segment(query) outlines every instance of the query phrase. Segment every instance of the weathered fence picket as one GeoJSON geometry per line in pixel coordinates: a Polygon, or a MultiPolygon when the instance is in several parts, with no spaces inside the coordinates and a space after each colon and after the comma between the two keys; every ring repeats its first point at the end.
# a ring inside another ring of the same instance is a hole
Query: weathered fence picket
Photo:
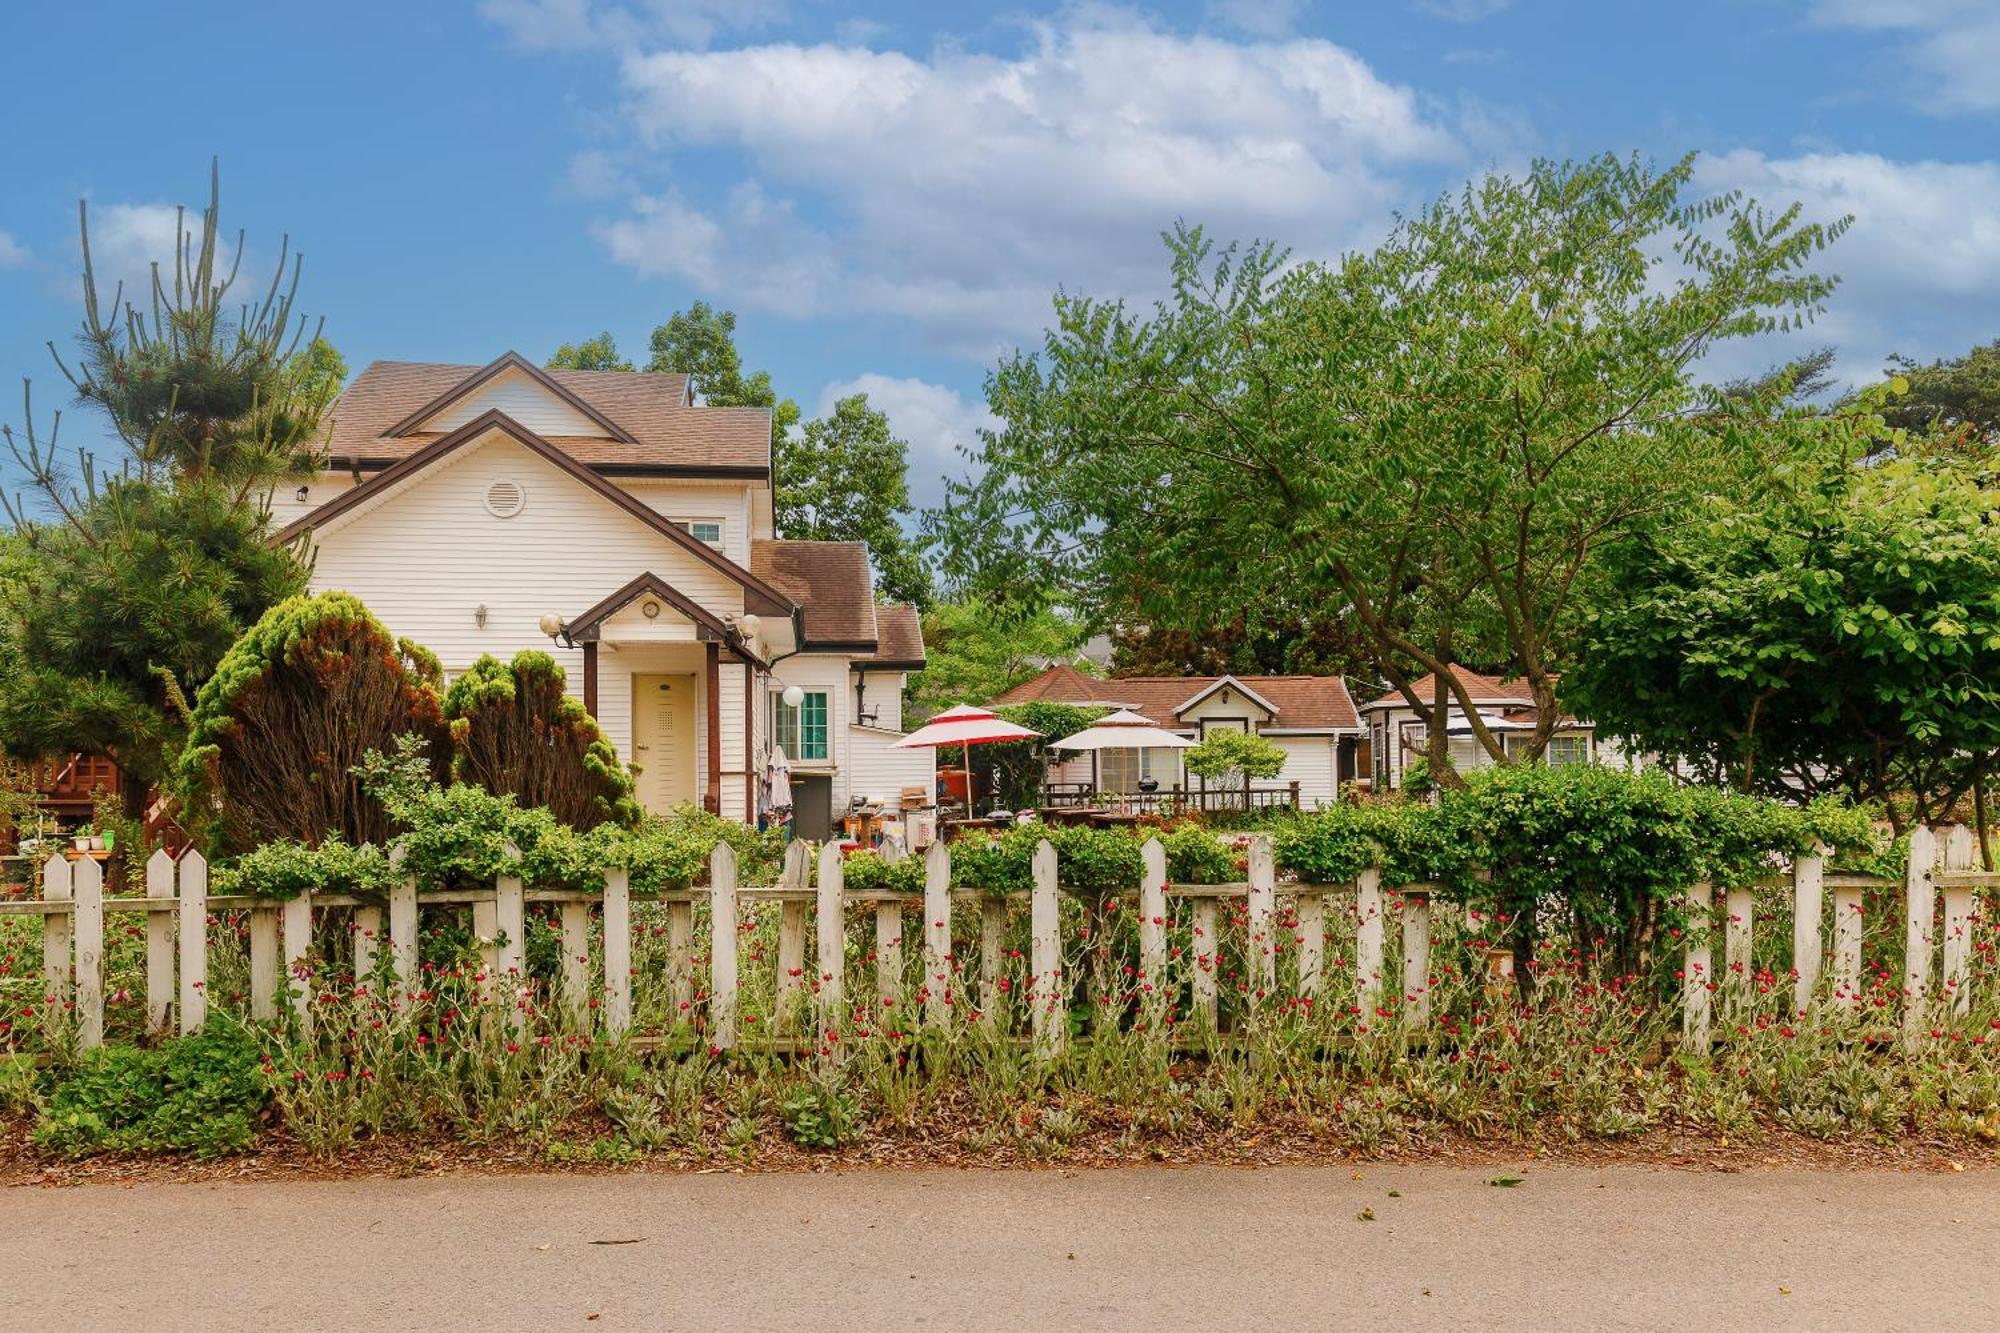
{"type": "Polygon", "coordinates": [[[711,1046],[719,1050],[730,1050],[736,1043],[738,1016],[738,930],[737,893],[738,863],[734,849],[726,843],[718,843],[710,857],[711,951],[712,969],[709,1002],[709,1034],[711,1046]]]}
{"type": "Polygon", "coordinates": [[[207,1015],[207,864],[201,853],[190,849],[177,864],[178,885],[179,981],[179,1030],[184,1035],[194,1032],[205,1024],[207,1015]]]}
{"type": "Polygon", "coordinates": [[[151,905],[146,913],[146,1024],[148,1032],[156,1035],[168,1032],[171,1026],[175,984],[175,952],[174,860],[164,849],[158,849],[147,860],[145,871],[146,896],[151,905]]]}
{"type": "Polygon", "coordinates": [[[924,1000],[926,1022],[935,1028],[948,1025],[955,998],[951,918],[950,856],[945,842],[937,841],[924,852],[925,884],[923,906],[925,951],[924,964],[925,969],[924,1000]]]}
{"type": "MultiPolygon", "coordinates": [[[[772,899],[779,907],[773,1025],[780,1032],[803,996],[809,924],[815,934],[817,1020],[826,1033],[848,1021],[849,905],[871,907],[875,980],[869,1004],[917,1002],[897,1023],[947,1028],[963,1016],[1012,1029],[1022,1022],[1037,1053],[1057,1055],[1069,1038],[1070,975],[1065,960],[1063,866],[1047,840],[1035,846],[1028,893],[953,890],[951,849],[937,844],[924,852],[923,893],[847,889],[842,848],[790,845],[775,887],[744,887],[734,850],[719,844],[711,854],[708,890],[658,895],[667,926],[667,982],[677,1000],[673,1024],[692,1022],[718,1051],[742,1046],[744,904],[772,899]],[[979,1004],[962,1007],[952,923],[957,902],[977,903],[979,1004]],[[907,910],[923,911],[921,967],[913,987],[904,966],[907,910]],[[1028,941],[1025,975],[1010,970],[1009,936],[1025,898],[1028,941]],[[693,903],[708,903],[709,949],[699,968],[694,957],[693,903]],[[1013,996],[1003,990],[1011,973],[1022,981],[1013,996]]],[[[248,914],[252,1016],[269,1021],[283,1012],[308,1031],[314,1011],[316,921],[348,930],[357,984],[368,984],[387,920],[387,963],[405,1002],[420,986],[417,945],[421,903],[414,877],[397,876],[385,896],[333,893],[276,903],[207,894],[207,863],[192,851],[177,861],[160,852],[145,864],[145,897],[105,897],[103,869],[95,860],[52,857],[40,867],[40,898],[6,907],[44,919],[42,976],[51,1022],[71,1010],[81,1045],[102,1042],[107,1002],[103,960],[108,912],[145,914],[145,1029],[196,1031],[208,1015],[208,912],[218,907],[248,914]]],[[[1171,1033],[1183,1014],[1212,1031],[1220,1019],[1220,977],[1240,946],[1243,972],[1228,974],[1251,1015],[1268,1000],[1316,996],[1326,988],[1328,897],[1352,905],[1354,996],[1363,1028],[1390,1014],[1408,1031],[1430,1025],[1435,884],[1408,884],[1389,896],[1375,867],[1347,885],[1279,884],[1269,839],[1248,840],[1245,883],[1171,884],[1165,848],[1157,839],[1142,843],[1137,894],[1136,1016],[1147,1032],[1171,1033]],[[1399,934],[1399,967],[1385,959],[1392,915],[1399,934]],[[1173,944],[1177,927],[1190,930],[1185,950],[1173,944]],[[1240,902],[1240,930],[1224,909],[1240,902]],[[1295,951],[1294,974],[1279,964],[1295,951]]],[[[1978,869],[1979,849],[1969,829],[1914,829],[1904,882],[1827,872],[1825,849],[1798,856],[1791,867],[1793,1004],[1802,1012],[1823,1001],[1851,1010],[1862,998],[1862,929],[1870,891],[1903,898],[1902,1033],[1913,1043],[1971,1007],[1981,893],[2000,887],[2000,875],[1978,869]],[[1821,923],[1831,901],[1831,949],[1821,923]]],[[[570,1025],[622,1038],[633,1029],[633,918],[628,871],[606,870],[600,891],[537,890],[512,873],[484,888],[452,889],[428,901],[471,911],[482,957],[481,993],[508,1006],[507,1025],[521,1027],[532,995],[526,960],[527,902],[555,904],[562,944],[557,1003],[570,1025]],[[602,984],[593,990],[592,947],[602,947],[602,984]],[[601,945],[593,946],[592,908],[602,909],[601,945]]],[[[1756,900],[1749,884],[1689,889],[1682,961],[1682,1040],[1690,1050],[1708,1049],[1719,995],[1725,1012],[1738,1012],[1755,997],[1756,900]]],[[[887,843],[883,860],[901,861],[901,847],[887,843]]],[[[1759,882],[1782,893],[1784,877],[1759,882]]]]}

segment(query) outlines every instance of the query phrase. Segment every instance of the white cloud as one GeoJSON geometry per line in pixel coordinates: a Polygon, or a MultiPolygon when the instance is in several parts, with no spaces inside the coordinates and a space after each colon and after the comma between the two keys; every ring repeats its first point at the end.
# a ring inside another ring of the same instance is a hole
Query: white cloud
{"type": "Polygon", "coordinates": [[[838,399],[865,392],[872,407],[887,414],[893,433],[909,443],[909,480],[914,501],[919,507],[938,504],[943,498],[945,479],[964,476],[967,468],[958,448],[977,444],[980,429],[997,429],[1001,423],[982,402],[969,401],[948,387],[913,378],[901,378],[870,372],[849,380],[828,384],[822,391],[816,411],[819,416],[830,412],[838,399]]]}
{"type": "Polygon", "coordinates": [[[1919,107],[1937,112],[1978,112],[2000,110],[2000,80],[1994,76],[2000,65],[2000,7],[1991,0],[1819,0],[1812,12],[1813,20],[1823,25],[1897,34],[1902,38],[1901,52],[1915,77],[1903,79],[1911,100],[1919,107]]]}
{"type": "Polygon", "coordinates": [[[718,206],[675,190],[635,198],[626,214],[596,229],[613,256],[645,273],[674,276],[720,296],[792,312],[880,312],[908,319],[976,356],[1041,325],[1056,285],[1123,293],[1157,290],[1163,266],[1156,235],[1182,216],[1226,238],[1265,236],[1323,255],[1376,234],[1389,210],[1414,198],[1408,174],[1463,154],[1461,142],[1408,88],[1383,81],[1355,54],[1322,39],[1241,42],[1168,33],[1123,12],[1094,9],[1037,27],[1020,55],[994,56],[944,47],[924,58],[858,46],[768,44],[721,51],[630,51],[622,62],[627,114],[635,140],[670,162],[678,150],[727,149],[746,155],[758,184],[740,186],[718,206]]]}
{"type": "Polygon", "coordinates": [[[0,269],[24,266],[30,261],[31,254],[28,248],[14,239],[11,235],[4,231],[0,231],[0,269]]]}
{"type": "Polygon", "coordinates": [[[1493,16],[1509,7],[1511,0],[1413,0],[1413,8],[1430,16],[1458,23],[1474,23],[1493,16]]]}
{"type": "Polygon", "coordinates": [[[754,29],[783,19],[790,9],[785,0],[640,0],[627,4],[604,3],[600,0],[481,0],[480,15],[504,29],[520,47],[537,50],[578,50],[596,47],[620,47],[651,40],[698,47],[705,46],[723,32],[735,29],[754,29]]]}
{"type": "MultiPolygon", "coordinates": [[[[177,231],[177,207],[162,203],[92,205],[88,212],[91,255],[100,301],[108,304],[122,284],[124,302],[146,309],[151,299],[151,264],[160,264],[162,281],[171,289],[177,231]]],[[[185,225],[198,232],[201,225],[199,209],[185,225]]],[[[226,269],[231,255],[219,254],[217,264],[226,269]]]]}
{"type": "Polygon", "coordinates": [[[1700,160],[1697,181],[1709,189],[1741,188],[1770,209],[1801,202],[1809,219],[1828,222],[1851,213],[1854,225],[1822,258],[1820,267],[1843,278],[1824,319],[1791,341],[1795,347],[1834,342],[1841,350],[1840,372],[1854,379],[1868,379],[1891,351],[1926,356],[1955,354],[1994,335],[1993,309],[2000,300],[2000,163],[1899,162],[1868,153],[1820,153],[1778,159],[1747,150],[1700,160]]]}

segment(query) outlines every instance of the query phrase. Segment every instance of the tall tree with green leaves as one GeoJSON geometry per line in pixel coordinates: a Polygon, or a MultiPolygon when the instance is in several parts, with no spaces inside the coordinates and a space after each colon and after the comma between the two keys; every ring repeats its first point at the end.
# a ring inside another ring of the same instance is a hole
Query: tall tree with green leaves
{"type": "Polygon", "coordinates": [[[989,377],[988,401],[1008,426],[984,439],[979,479],[955,488],[927,526],[949,577],[998,596],[1010,587],[1045,588],[1100,619],[1199,625],[1311,601],[1353,619],[1377,673],[1429,720],[1431,770],[1454,783],[1443,716],[1454,705],[1497,764],[1539,757],[1557,720],[1554,684],[1579,622],[1579,596],[1603,547],[1670,515],[1700,492],[1752,488],[1815,434],[1804,419],[1771,432],[1768,400],[1734,401],[1697,378],[1696,363],[1719,343],[1810,320],[1835,285],[1811,266],[1845,224],[1806,224],[1795,207],[1771,214],[1736,194],[1691,199],[1692,158],[1662,168],[1608,155],[1580,163],[1536,162],[1524,176],[1491,175],[1401,221],[1374,252],[1295,266],[1273,246],[1217,251],[1197,229],[1171,236],[1172,294],[1145,317],[1115,303],[1062,294],[1041,355],[1016,355],[989,377]],[[1539,727],[1507,746],[1486,727],[1449,663],[1505,663],[1541,705],[1539,727]],[[1435,672],[1438,691],[1420,699],[1412,682],[1435,672]]]}
{"type": "Polygon", "coordinates": [[[634,370],[633,364],[618,353],[613,335],[607,330],[594,337],[572,344],[562,344],[545,362],[547,368],[623,372],[634,370]]]}
{"type": "Polygon", "coordinates": [[[1904,387],[1902,393],[1881,407],[1888,424],[1915,431],[1949,433],[1955,430],[1967,433],[1986,449],[2000,446],[2000,339],[1974,348],[1962,356],[1923,363],[1901,356],[1891,357],[1890,375],[1904,387]]]}
{"type": "Polygon", "coordinates": [[[957,703],[987,703],[1055,662],[1073,662],[1087,635],[1083,627],[1073,619],[1046,607],[1028,616],[1016,616],[982,602],[938,602],[925,611],[922,622],[927,660],[924,671],[911,675],[906,688],[906,721],[918,721],[957,703]]]}
{"type": "Polygon", "coordinates": [[[772,411],[773,498],[777,533],[791,539],[862,541],[868,543],[881,596],[923,606],[931,601],[930,575],[904,527],[914,514],[907,489],[907,443],[893,435],[886,415],[868,405],[864,394],[840,400],[829,415],[800,425],[801,411],[791,398],[778,398],[768,370],[746,375],[735,340],[736,314],[697,302],[652,331],[650,370],[690,374],[700,401],[711,405],[764,407],[772,411]]]}
{"type": "Polygon", "coordinates": [[[110,756],[125,774],[126,814],[142,814],[148,790],[163,780],[186,734],[188,703],[236,638],[270,606],[302,589],[307,573],[299,552],[272,547],[268,498],[273,488],[310,474],[319,460],[318,425],[344,371],[336,354],[292,314],[300,267],[284,243],[269,283],[245,302],[233,295],[244,249],[240,233],[230,257],[222,255],[218,177],[212,171],[210,199],[197,227],[179,219],[169,278],[155,263],[145,304],[124,301],[122,286],[103,302],[92,261],[87,211],[81,211],[84,317],[75,361],[55,356],[81,401],[97,410],[122,448],[110,461],[59,444],[60,412],[43,432],[25,395],[23,425],[0,427],[25,483],[3,497],[13,528],[0,545],[0,742],[15,757],[37,759],[78,751],[110,756]]]}
{"type": "MultiPolygon", "coordinates": [[[[1885,804],[1897,820],[1941,820],[1965,795],[1973,794],[1981,826],[2000,740],[2000,526],[2000,478],[1991,465],[1945,450],[1899,447],[1895,457],[1863,465],[1839,459],[1797,469],[1756,498],[1709,497],[1679,522],[1619,546],[1587,600],[1584,642],[1562,685],[1564,704],[1593,718],[1599,727],[1704,779],[1774,795],[1836,791],[1885,804]]],[[[1851,410],[1854,459],[1891,429],[1866,410],[1851,410]]]]}
{"type": "Polygon", "coordinates": [[[907,486],[907,443],[893,434],[886,414],[870,406],[864,393],[837,400],[830,414],[808,421],[796,435],[779,441],[774,453],[774,503],[777,530],[788,538],[861,541],[868,544],[880,596],[921,606],[929,605],[932,592],[928,571],[905,531],[904,522],[914,516],[907,486]]]}

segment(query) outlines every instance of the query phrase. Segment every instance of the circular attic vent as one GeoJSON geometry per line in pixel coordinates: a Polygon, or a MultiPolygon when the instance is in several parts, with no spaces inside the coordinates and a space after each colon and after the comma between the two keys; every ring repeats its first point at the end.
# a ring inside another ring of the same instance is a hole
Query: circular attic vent
{"type": "Polygon", "coordinates": [[[485,493],[485,506],[495,517],[504,519],[516,516],[525,508],[525,491],[518,482],[502,479],[493,481],[485,493]]]}

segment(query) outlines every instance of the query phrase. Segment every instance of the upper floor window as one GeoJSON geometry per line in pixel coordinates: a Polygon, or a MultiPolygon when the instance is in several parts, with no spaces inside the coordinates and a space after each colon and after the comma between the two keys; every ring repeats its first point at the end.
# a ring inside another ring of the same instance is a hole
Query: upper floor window
{"type": "Polygon", "coordinates": [[[828,693],[819,691],[807,691],[796,709],[785,704],[781,694],[770,694],[773,740],[793,762],[823,762],[829,759],[828,693]]]}
{"type": "Polygon", "coordinates": [[[674,520],[674,524],[698,540],[714,548],[720,549],[723,539],[723,524],[716,520],[674,520]]]}

